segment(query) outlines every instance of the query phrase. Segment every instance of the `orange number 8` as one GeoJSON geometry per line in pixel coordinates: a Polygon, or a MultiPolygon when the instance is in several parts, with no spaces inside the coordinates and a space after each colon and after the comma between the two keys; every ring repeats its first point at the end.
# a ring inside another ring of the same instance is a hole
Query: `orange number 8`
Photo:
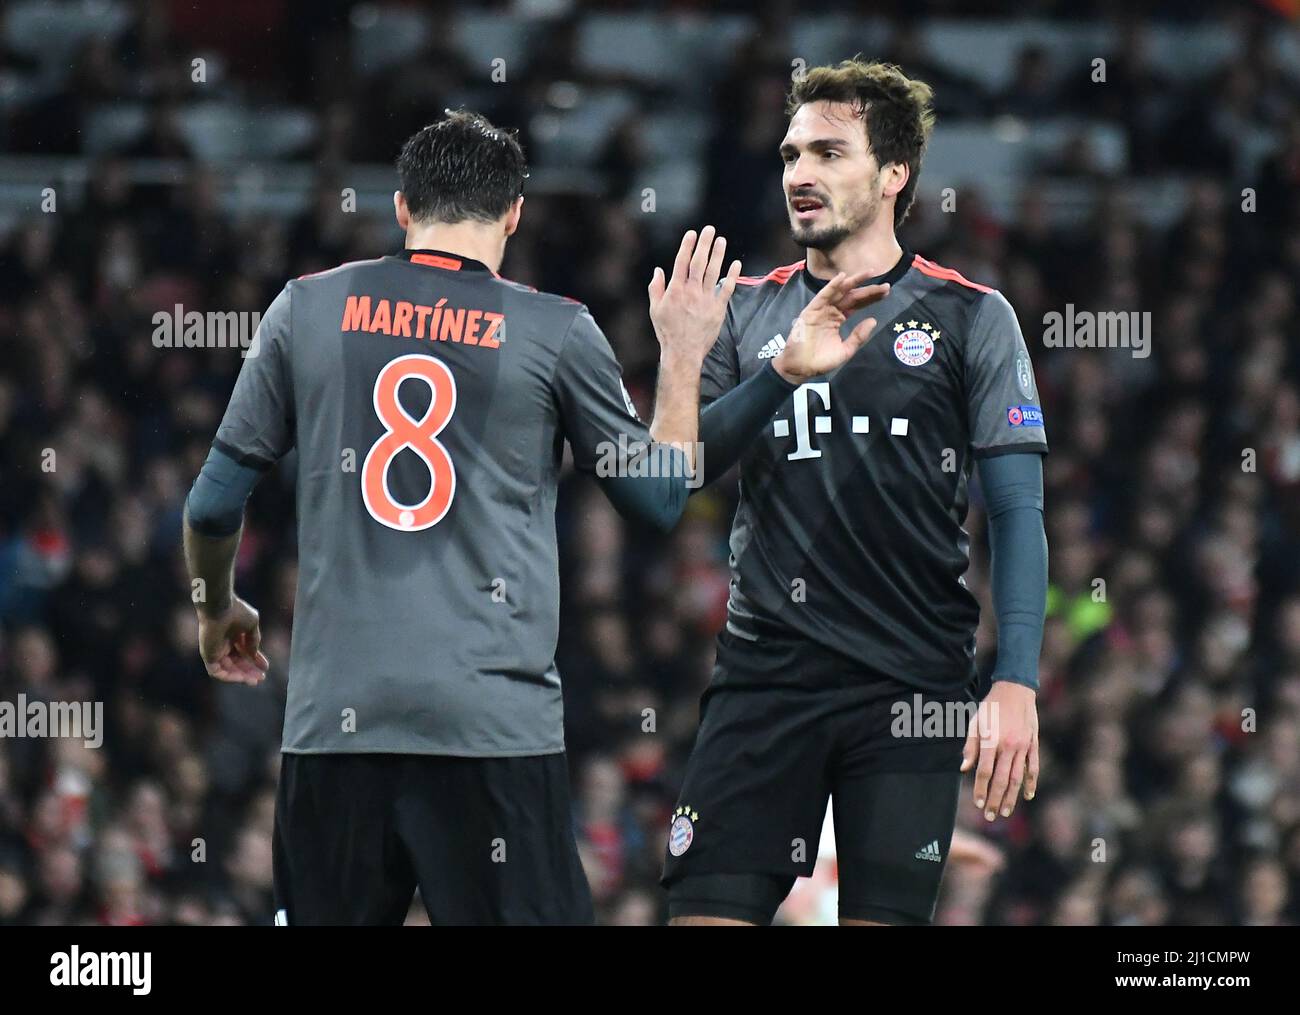
{"type": "Polygon", "coordinates": [[[365,459],[361,473],[363,498],[367,510],[381,524],[400,531],[419,531],[437,524],[447,514],[455,494],[456,478],[454,466],[445,448],[436,438],[455,412],[457,394],[454,378],[448,367],[439,360],[425,355],[411,354],[392,359],[380,372],[374,386],[373,401],[377,415],[387,429],[371,448],[365,459]],[[422,502],[409,505],[397,503],[388,489],[388,472],[395,456],[408,447],[421,458],[430,472],[430,490],[422,502]],[[397,393],[402,381],[416,377],[429,385],[432,400],[423,418],[416,422],[398,402],[397,393]]]}

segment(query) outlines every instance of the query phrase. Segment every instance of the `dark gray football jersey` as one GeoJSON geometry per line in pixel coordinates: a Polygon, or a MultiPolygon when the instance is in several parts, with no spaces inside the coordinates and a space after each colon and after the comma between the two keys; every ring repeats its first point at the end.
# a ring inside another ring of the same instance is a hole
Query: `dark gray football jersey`
{"type": "Polygon", "coordinates": [[[591,472],[609,443],[649,441],[648,429],[635,417],[610,346],[584,305],[497,277],[483,264],[444,252],[408,250],[399,255],[359,262],[289,282],[263,318],[253,354],[243,366],[214,445],[241,462],[265,468],[296,446],[299,576],[293,626],[283,747],[288,753],[385,752],[478,756],[530,755],[563,751],[562,697],[554,657],[558,635],[559,585],[554,507],[565,439],[579,468],[591,472]]]}
{"type": "MultiPolygon", "coordinates": [[[[768,632],[800,635],[848,658],[868,672],[886,675],[929,689],[961,689],[974,676],[974,636],[979,609],[962,576],[969,566],[969,538],[963,527],[971,465],[977,457],[1019,452],[1045,453],[1048,447],[1031,361],[1012,308],[1001,294],[905,250],[896,268],[873,282],[891,282],[887,298],[850,318],[843,333],[869,315],[879,322],[870,342],[838,371],[799,386],[741,459],[740,500],[731,535],[728,629],[753,640],[768,632]]],[[[793,321],[825,283],[811,276],[802,261],[743,281],[732,298],[722,332],[705,365],[701,400],[712,401],[761,369],[780,352],[793,321]]]]}

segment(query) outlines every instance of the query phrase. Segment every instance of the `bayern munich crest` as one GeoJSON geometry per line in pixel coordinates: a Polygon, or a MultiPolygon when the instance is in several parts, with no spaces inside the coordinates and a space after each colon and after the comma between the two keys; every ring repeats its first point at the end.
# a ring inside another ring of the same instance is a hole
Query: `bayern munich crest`
{"type": "Polygon", "coordinates": [[[895,335],[893,347],[894,353],[898,360],[908,367],[915,367],[923,365],[931,359],[935,350],[935,340],[939,338],[940,332],[928,323],[909,320],[905,325],[901,322],[894,325],[895,335]]]}
{"type": "Polygon", "coordinates": [[[678,807],[670,829],[669,842],[669,851],[675,857],[681,857],[692,844],[694,836],[694,823],[699,817],[698,812],[691,811],[689,807],[678,807]]]}

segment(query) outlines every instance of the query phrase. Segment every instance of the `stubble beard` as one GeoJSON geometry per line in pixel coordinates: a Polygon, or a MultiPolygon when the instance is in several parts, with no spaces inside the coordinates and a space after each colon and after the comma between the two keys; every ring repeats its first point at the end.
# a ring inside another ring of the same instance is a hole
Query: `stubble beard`
{"type": "Polygon", "coordinates": [[[846,221],[842,223],[823,227],[792,225],[791,235],[795,243],[805,248],[826,251],[833,250],[850,237],[871,224],[881,209],[881,201],[873,186],[868,192],[862,204],[855,208],[850,208],[846,221]]]}

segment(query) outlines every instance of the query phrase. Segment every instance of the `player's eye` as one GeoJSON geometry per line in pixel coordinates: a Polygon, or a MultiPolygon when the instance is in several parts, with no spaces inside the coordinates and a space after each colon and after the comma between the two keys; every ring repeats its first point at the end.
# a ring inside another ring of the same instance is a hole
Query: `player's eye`
{"type": "Polygon", "coordinates": [[[834,150],[828,150],[823,153],[824,157],[829,159],[836,158],[840,158],[840,153],[834,150]]]}

